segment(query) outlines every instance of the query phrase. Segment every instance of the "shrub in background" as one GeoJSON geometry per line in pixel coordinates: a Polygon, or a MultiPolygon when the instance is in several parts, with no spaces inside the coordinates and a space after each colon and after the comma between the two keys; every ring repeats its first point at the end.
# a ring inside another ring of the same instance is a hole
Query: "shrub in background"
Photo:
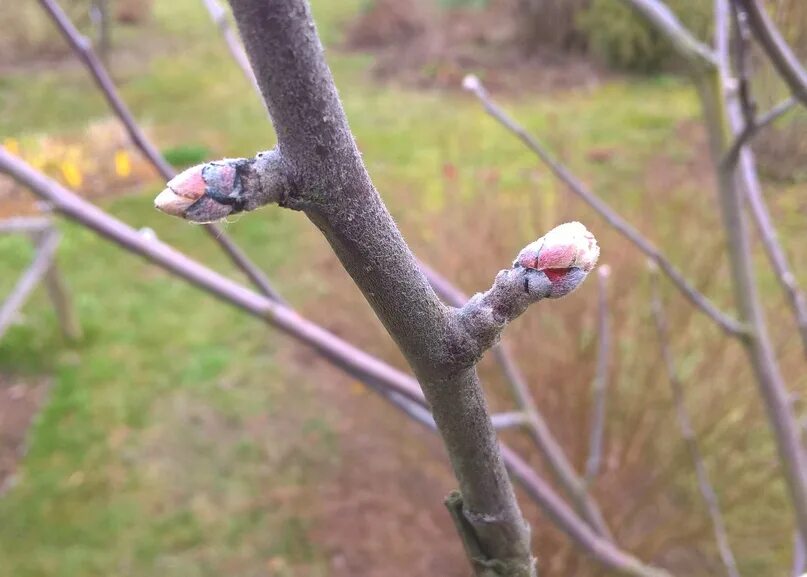
{"type": "Polygon", "coordinates": [[[590,6],[590,0],[516,0],[515,5],[515,17],[519,25],[520,36],[519,41],[527,50],[531,51],[541,47],[549,47],[559,49],[565,52],[579,52],[585,50],[587,44],[586,35],[577,23],[578,15],[590,6]]]}
{"type": "MultiPolygon", "coordinates": [[[[618,0],[592,0],[589,7],[579,12],[576,24],[586,34],[590,53],[613,68],[635,72],[649,73],[658,72],[670,63],[673,55],[673,49],[665,39],[622,2],[618,0]]],[[[705,0],[669,0],[668,4],[676,13],[687,27],[701,38],[708,37],[711,27],[713,3],[705,0]]]]}

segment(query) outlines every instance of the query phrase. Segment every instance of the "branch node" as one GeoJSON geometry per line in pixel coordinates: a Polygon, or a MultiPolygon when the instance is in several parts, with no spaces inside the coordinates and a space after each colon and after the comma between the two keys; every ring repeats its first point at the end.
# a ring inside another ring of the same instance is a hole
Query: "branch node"
{"type": "Polygon", "coordinates": [[[463,543],[467,555],[473,565],[476,577],[536,577],[535,559],[531,558],[530,563],[526,564],[520,558],[506,560],[490,558],[485,552],[478,537],[476,526],[501,523],[502,519],[492,515],[475,513],[465,508],[461,493],[455,490],[448,495],[444,502],[454,522],[457,531],[463,543]]]}

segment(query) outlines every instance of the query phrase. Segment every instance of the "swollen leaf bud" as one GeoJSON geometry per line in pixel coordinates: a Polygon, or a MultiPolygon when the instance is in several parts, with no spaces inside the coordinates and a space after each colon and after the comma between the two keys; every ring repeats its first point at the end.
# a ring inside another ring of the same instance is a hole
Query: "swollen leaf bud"
{"type": "Polygon", "coordinates": [[[242,212],[245,204],[239,171],[249,161],[242,159],[225,159],[195,166],[182,172],[167,183],[167,188],[155,198],[155,207],[170,215],[180,217],[196,223],[206,223],[218,221],[235,212],[242,212]]]}
{"type": "Polygon", "coordinates": [[[541,273],[546,277],[550,286],[547,297],[556,298],[572,293],[596,264],[599,254],[599,248],[593,235],[580,222],[569,222],[554,228],[545,235],[522,249],[513,264],[514,267],[520,267],[541,273]]]}
{"type": "Polygon", "coordinates": [[[204,195],[207,187],[202,175],[202,170],[205,165],[198,165],[187,169],[176,176],[167,183],[165,189],[154,199],[155,207],[169,215],[184,218],[186,210],[204,195]]]}

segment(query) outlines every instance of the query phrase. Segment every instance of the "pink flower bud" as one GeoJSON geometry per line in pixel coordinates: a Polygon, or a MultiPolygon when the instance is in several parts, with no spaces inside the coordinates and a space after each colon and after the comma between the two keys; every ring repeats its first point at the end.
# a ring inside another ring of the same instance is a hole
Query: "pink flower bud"
{"type": "Polygon", "coordinates": [[[514,263],[523,267],[542,271],[575,268],[588,272],[594,267],[599,256],[599,248],[593,235],[580,222],[571,222],[557,226],[541,238],[526,246],[519,254],[514,263]]]}
{"type": "Polygon", "coordinates": [[[202,171],[205,165],[201,164],[190,168],[177,175],[167,183],[166,188],[156,197],[154,202],[156,208],[172,216],[184,217],[186,210],[205,194],[207,186],[202,176],[202,171]]]}
{"type": "Polygon", "coordinates": [[[536,241],[528,245],[521,251],[513,264],[522,267],[543,273],[548,281],[550,286],[548,294],[550,298],[560,298],[576,289],[588,273],[595,265],[599,256],[599,248],[593,235],[580,222],[570,222],[558,226],[536,241]]]}

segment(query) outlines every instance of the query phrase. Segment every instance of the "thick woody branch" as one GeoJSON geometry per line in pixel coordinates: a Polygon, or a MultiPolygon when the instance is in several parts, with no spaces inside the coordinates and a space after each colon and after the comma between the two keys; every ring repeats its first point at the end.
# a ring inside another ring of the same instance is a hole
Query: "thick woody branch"
{"type": "Polygon", "coordinates": [[[231,7],[277,135],[278,157],[290,185],[283,205],[303,212],[322,232],[336,254],[414,370],[430,404],[460,486],[466,516],[473,525],[480,543],[484,543],[486,559],[502,567],[502,574],[523,576],[534,575],[534,563],[530,550],[529,529],[519,509],[506,472],[474,363],[476,359],[474,346],[459,329],[453,310],[445,306],[433,291],[369,179],[352,136],[306,2],[302,0],[232,0],[231,7]]]}
{"type": "Polygon", "coordinates": [[[792,93],[803,105],[807,106],[807,72],[776,26],[767,13],[763,4],[760,0],[734,0],[741,6],[747,15],[749,24],[756,38],[783,79],[789,87],[792,93]]]}
{"type": "MultiPolygon", "coordinates": [[[[431,428],[434,420],[424,418],[423,411],[412,410],[413,405],[424,406],[424,398],[417,381],[340,339],[304,318],[283,304],[249,290],[209,269],[155,239],[149,239],[66,189],[56,182],[35,170],[0,147],[0,172],[7,173],[38,196],[52,204],[56,211],[115,243],[128,251],[144,258],[174,275],[278,329],[300,342],[309,346],[329,362],[377,390],[383,389],[385,398],[405,399],[404,403],[392,403],[418,421],[431,428]]],[[[521,458],[502,444],[503,460],[512,476],[571,540],[587,554],[607,568],[620,574],[638,577],[668,577],[667,572],[647,566],[594,533],[521,458]]]]}
{"type": "MultiPolygon", "coordinates": [[[[553,435],[534,401],[528,385],[504,339],[493,347],[492,353],[512,391],[515,400],[521,411],[520,418],[508,420],[507,425],[516,426],[515,422],[520,422],[527,430],[536,446],[560,485],[573,501],[578,510],[598,533],[610,539],[610,533],[598,506],[586,491],[585,485],[569,461],[565,452],[553,435]]],[[[232,35],[228,20],[224,14],[223,10],[216,0],[204,0],[210,14],[224,36],[230,52],[249,81],[253,83],[260,94],[254,75],[248,64],[244,66],[246,58],[241,45],[232,35]]],[[[435,292],[449,305],[461,308],[469,298],[440,274],[422,262],[417,262],[435,292]]],[[[506,425],[500,425],[502,415],[493,415],[494,426],[497,430],[506,425]]]]}
{"type": "MultiPolygon", "coordinates": [[[[138,124],[133,115],[119,94],[112,79],[102,61],[93,50],[91,42],[77,30],[56,0],[39,0],[41,5],[54,22],[65,39],[87,69],[109,105],[124,127],[131,141],[161,176],[167,180],[171,179],[175,174],[174,170],[148,138],[138,124]]],[[[260,270],[229,237],[215,224],[206,224],[205,230],[228,256],[235,266],[243,272],[262,293],[277,298],[278,294],[267,278],[260,270]]]]}
{"type": "Polygon", "coordinates": [[[736,320],[719,310],[710,300],[691,285],[680,272],[658,249],[623,218],[575,177],[565,166],[552,156],[549,152],[538,140],[504,112],[492,99],[477,77],[468,75],[463,83],[464,88],[476,96],[490,115],[518,138],[543,161],[556,177],[564,183],[575,194],[599,214],[612,227],[619,232],[643,253],[655,262],[681,293],[697,308],[703,312],[728,334],[739,337],[746,333],[746,328],[736,320]]]}
{"type": "MultiPolygon", "coordinates": [[[[489,347],[494,346],[494,352],[513,386],[520,405],[525,412],[532,437],[548,462],[553,473],[584,516],[600,534],[610,538],[608,530],[597,505],[586,494],[585,485],[578,476],[532,401],[527,386],[509,354],[497,341],[506,323],[519,314],[531,303],[543,298],[541,290],[550,291],[551,283],[542,289],[535,284],[548,282],[545,273],[522,267],[502,276],[487,295],[486,301],[479,295],[466,305],[467,298],[440,275],[422,264],[417,263],[432,285],[450,304],[461,307],[466,321],[473,315],[481,315],[472,325],[475,358],[481,356],[489,347]],[[506,300],[509,304],[508,319],[495,319],[489,306],[485,308],[495,296],[498,300],[497,308],[502,308],[506,300]],[[525,281],[532,284],[533,296],[524,295],[525,281]],[[508,286],[513,294],[503,294],[508,286]]],[[[214,221],[241,211],[253,210],[265,203],[274,203],[282,205],[290,190],[283,164],[277,157],[279,153],[273,150],[251,159],[227,159],[190,168],[168,183],[167,187],[155,200],[156,207],[171,215],[197,222],[214,221]]],[[[585,275],[566,278],[567,283],[574,279],[579,282],[585,275]]]]}

